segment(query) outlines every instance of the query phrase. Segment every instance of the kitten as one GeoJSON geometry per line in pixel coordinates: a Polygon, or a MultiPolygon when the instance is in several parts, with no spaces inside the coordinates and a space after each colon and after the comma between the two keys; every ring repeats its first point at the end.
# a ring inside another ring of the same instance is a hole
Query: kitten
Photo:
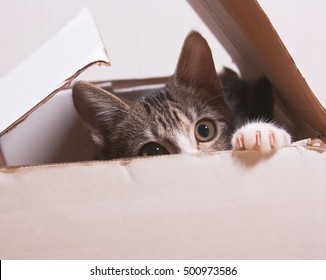
{"type": "Polygon", "coordinates": [[[210,49],[205,39],[198,33],[193,31],[186,37],[175,72],[163,89],[133,101],[120,98],[102,89],[85,82],[77,82],[73,88],[73,99],[75,107],[81,119],[89,130],[98,150],[97,159],[110,159],[128,157],[183,153],[211,152],[231,149],[236,150],[245,150],[252,149],[264,152],[268,152],[291,144],[290,135],[284,130],[271,123],[250,120],[263,118],[268,121],[272,115],[272,88],[266,79],[262,79],[251,85],[239,79],[236,73],[226,68],[219,76],[216,72],[214,63],[210,49]]]}

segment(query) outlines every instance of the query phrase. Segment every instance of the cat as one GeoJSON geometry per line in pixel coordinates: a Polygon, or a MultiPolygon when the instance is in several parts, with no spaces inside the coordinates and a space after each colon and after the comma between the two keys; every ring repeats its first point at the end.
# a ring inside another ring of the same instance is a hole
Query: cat
{"type": "Polygon", "coordinates": [[[217,74],[210,48],[206,40],[197,31],[193,31],[188,34],[184,42],[175,72],[166,84],[165,88],[134,100],[128,100],[114,95],[89,83],[83,82],[74,83],[72,97],[76,109],[82,121],[89,130],[97,150],[96,159],[112,159],[129,157],[162,155],[166,154],[210,152],[228,150],[255,150],[265,153],[290,145],[291,137],[285,130],[277,126],[272,121],[272,87],[264,77],[251,84],[240,79],[236,73],[226,67],[221,74],[217,74]]]}

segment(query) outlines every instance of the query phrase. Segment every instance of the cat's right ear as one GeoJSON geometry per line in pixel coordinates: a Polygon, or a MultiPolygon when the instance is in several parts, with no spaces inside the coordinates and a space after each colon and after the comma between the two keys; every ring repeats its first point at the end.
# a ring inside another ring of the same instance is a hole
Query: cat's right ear
{"type": "Polygon", "coordinates": [[[210,47],[207,42],[202,36],[201,34],[195,31],[189,33],[184,42],[178,62],[176,70],[173,77],[180,84],[196,88],[205,88],[211,91],[219,94],[222,92],[221,88],[222,88],[216,72],[213,58],[210,47]]]}
{"type": "Polygon", "coordinates": [[[91,130],[93,135],[102,135],[113,126],[116,126],[119,119],[123,118],[124,114],[128,112],[129,106],[120,99],[114,95],[108,92],[89,83],[83,82],[77,82],[73,87],[72,94],[73,102],[76,109],[81,119],[89,130],[91,130]]]}

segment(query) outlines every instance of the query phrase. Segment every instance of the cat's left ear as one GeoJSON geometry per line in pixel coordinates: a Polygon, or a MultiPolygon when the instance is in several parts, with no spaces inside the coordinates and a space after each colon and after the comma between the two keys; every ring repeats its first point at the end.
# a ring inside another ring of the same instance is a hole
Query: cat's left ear
{"type": "Polygon", "coordinates": [[[210,91],[214,91],[215,94],[222,94],[222,89],[221,84],[217,75],[212,55],[211,50],[206,40],[196,31],[193,31],[189,33],[184,42],[179,59],[175,73],[173,77],[179,83],[188,86],[196,88],[205,88],[210,91]]]}
{"type": "Polygon", "coordinates": [[[89,83],[83,82],[77,82],[73,87],[73,91],[72,96],[74,105],[81,119],[89,130],[91,131],[92,135],[104,135],[118,124],[121,119],[128,113],[129,107],[126,103],[119,98],[108,92],[89,83]]]}

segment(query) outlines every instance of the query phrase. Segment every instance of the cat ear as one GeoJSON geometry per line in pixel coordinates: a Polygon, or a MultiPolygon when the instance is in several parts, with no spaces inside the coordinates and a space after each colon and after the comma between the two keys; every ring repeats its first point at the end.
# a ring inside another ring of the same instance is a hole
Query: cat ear
{"type": "Polygon", "coordinates": [[[83,82],[77,82],[73,87],[72,96],[75,107],[81,119],[85,124],[87,128],[91,130],[92,134],[95,135],[101,136],[108,130],[113,126],[116,126],[119,120],[128,112],[129,106],[120,99],[114,95],[108,92],[89,83],[83,82]]]}
{"type": "Polygon", "coordinates": [[[174,77],[178,83],[197,88],[205,88],[209,90],[217,90],[221,93],[221,85],[217,75],[211,51],[209,46],[206,40],[196,31],[193,31],[189,33],[184,42],[179,59],[174,77]]]}

